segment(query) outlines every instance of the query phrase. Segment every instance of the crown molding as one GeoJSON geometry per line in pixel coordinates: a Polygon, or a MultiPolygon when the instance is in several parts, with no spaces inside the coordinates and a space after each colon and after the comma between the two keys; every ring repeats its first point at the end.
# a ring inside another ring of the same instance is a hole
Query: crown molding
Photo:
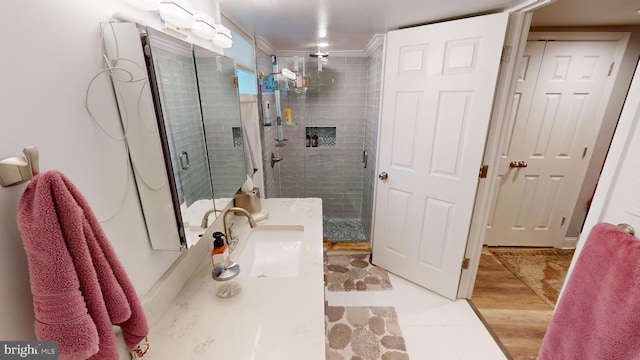
{"type": "MultiPolygon", "coordinates": [[[[360,50],[343,50],[329,51],[329,58],[334,57],[371,57],[378,49],[384,45],[385,34],[375,34],[368,43],[364,49],[360,50]]],[[[292,50],[277,50],[264,38],[260,36],[256,36],[255,39],[256,47],[269,55],[273,55],[287,57],[297,56],[302,57],[309,57],[310,51],[292,50]]]]}
{"type": "Polygon", "coordinates": [[[365,55],[368,57],[372,56],[378,49],[384,45],[385,35],[383,34],[375,34],[366,46],[364,50],[365,55]]]}
{"type": "MultiPolygon", "coordinates": [[[[358,50],[345,50],[343,51],[329,51],[329,58],[334,57],[367,57],[364,51],[358,50]]],[[[305,57],[309,57],[312,51],[287,50],[280,50],[276,51],[276,56],[289,57],[294,56],[305,57]]]]}
{"type": "Polygon", "coordinates": [[[277,53],[277,52],[269,42],[264,38],[260,36],[256,36],[255,39],[255,46],[262,51],[269,55],[273,55],[277,53]]]}

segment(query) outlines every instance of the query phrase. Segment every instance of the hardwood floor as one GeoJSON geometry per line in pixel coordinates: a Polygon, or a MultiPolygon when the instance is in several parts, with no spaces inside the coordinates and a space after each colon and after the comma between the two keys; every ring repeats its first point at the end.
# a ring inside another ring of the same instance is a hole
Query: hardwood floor
{"type": "Polygon", "coordinates": [[[536,359],[544,335],[554,310],[488,252],[483,251],[471,303],[484,321],[509,358],[516,360],[536,359]]]}

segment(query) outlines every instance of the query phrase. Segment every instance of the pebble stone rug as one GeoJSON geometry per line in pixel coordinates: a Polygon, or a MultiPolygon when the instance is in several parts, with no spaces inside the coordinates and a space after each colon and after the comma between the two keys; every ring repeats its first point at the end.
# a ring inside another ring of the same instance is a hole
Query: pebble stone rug
{"type": "Polygon", "coordinates": [[[326,256],[324,268],[325,278],[325,285],[329,291],[370,291],[391,290],[392,286],[387,273],[385,270],[375,266],[370,263],[370,254],[335,254],[326,256]]]}
{"type": "Polygon", "coordinates": [[[398,322],[395,307],[337,306],[328,306],[325,302],[326,360],[409,360],[405,344],[398,322]]]}

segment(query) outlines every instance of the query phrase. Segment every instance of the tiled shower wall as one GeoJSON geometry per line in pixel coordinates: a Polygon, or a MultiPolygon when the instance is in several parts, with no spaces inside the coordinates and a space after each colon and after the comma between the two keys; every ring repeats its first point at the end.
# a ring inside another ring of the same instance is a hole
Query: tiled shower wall
{"type": "MultiPolygon", "coordinates": [[[[382,64],[382,47],[369,57],[330,57],[322,72],[318,72],[317,59],[305,58],[306,73],[311,79],[311,85],[306,93],[282,90],[281,102],[284,127],[284,137],[288,139],[285,147],[275,147],[277,134],[274,117],[272,126],[263,126],[263,153],[267,161],[272,153],[283,158],[272,170],[269,162],[265,161],[266,197],[321,197],[323,201],[323,215],[328,218],[361,219],[366,236],[370,235],[377,145],[378,117],[382,64]],[[335,146],[306,147],[306,127],[326,127],[335,128],[336,138],[335,146]],[[362,169],[362,149],[369,150],[368,168],[362,169]],[[292,124],[285,124],[284,110],[288,106],[291,110],[292,124]]],[[[270,55],[258,50],[258,70],[268,75],[272,70],[270,55]]],[[[277,57],[279,68],[294,69],[294,57],[277,57]]],[[[262,93],[263,100],[269,100],[275,105],[274,93],[262,93]]],[[[302,57],[298,61],[298,71],[302,73],[302,57]]]]}
{"type": "MultiPolygon", "coordinates": [[[[285,158],[280,164],[280,189],[282,197],[319,197],[323,199],[323,215],[328,218],[360,219],[361,213],[363,182],[362,154],[364,143],[364,131],[367,85],[368,59],[363,57],[330,57],[328,63],[323,65],[322,71],[318,72],[317,59],[305,58],[306,73],[311,79],[311,84],[306,94],[281,90],[281,108],[290,107],[293,125],[284,124],[284,137],[289,139],[279,153],[285,158]],[[305,147],[306,127],[336,127],[336,146],[312,147],[305,147]]],[[[279,68],[294,69],[294,57],[278,57],[279,68]]],[[[302,60],[300,58],[297,70],[302,71],[302,60]]]]}
{"type": "Polygon", "coordinates": [[[382,45],[368,58],[367,87],[365,122],[365,132],[364,147],[368,152],[368,167],[364,169],[363,176],[362,211],[362,223],[365,235],[370,239],[372,224],[372,218],[374,187],[374,183],[376,178],[377,148],[380,103],[382,76],[382,62],[383,50],[382,45]]]}
{"type": "Polygon", "coordinates": [[[233,60],[225,57],[221,62],[221,72],[217,70],[215,57],[197,57],[198,79],[201,93],[203,121],[206,135],[210,169],[215,198],[232,198],[246,179],[246,173],[242,143],[234,143],[233,128],[237,128],[241,135],[240,104],[237,88],[232,85],[232,80],[235,75],[235,68],[233,60]]]}
{"type": "MultiPolygon", "coordinates": [[[[276,198],[281,197],[280,188],[280,165],[282,162],[276,164],[272,169],[270,161],[272,152],[276,156],[280,155],[279,150],[276,146],[276,134],[275,119],[268,119],[274,125],[270,126],[261,126],[261,131],[265,190],[266,194],[262,195],[266,198],[276,198]]],[[[256,58],[258,71],[268,75],[272,70],[271,56],[258,48],[256,48],[256,58]]],[[[273,92],[270,93],[262,93],[258,100],[268,100],[272,105],[272,109],[275,109],[275,96],[273,92]]],[[[265,118],[261,115],[260,119],[264,123],[265,118]]],[[[259,102],[259,110],[262,111],[262,106],[259,102]]],[[[275,116],[275,111],[272,111],[273,116],[275,116]]]]}

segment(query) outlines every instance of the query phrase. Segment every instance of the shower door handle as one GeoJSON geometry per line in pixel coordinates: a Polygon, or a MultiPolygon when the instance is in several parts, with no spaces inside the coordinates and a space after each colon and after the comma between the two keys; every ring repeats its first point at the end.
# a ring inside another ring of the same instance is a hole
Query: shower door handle
{"type": "Polygon", "coordinates": [[[388,174],[385,172],[383,172],[378,175],[378,176],[380,180],[387,180],[388,178],[388,174]]]}
{"type": "Polygon", "coordinates": [[[362,160],[363,164],[363,168],[367,168],[368,164],[368,152],[369,151],[365,150],[363,152],[363,158],[362,160]]]}
{"type": "Polygon", "coordinates": [[[183,170],[188,170],[190,166],[190,163],[188,154],[186,151],[182,151],[179,157],[180,165],[183,170]],[[186,163],[185,161],[186,159],[186,163]]]}

